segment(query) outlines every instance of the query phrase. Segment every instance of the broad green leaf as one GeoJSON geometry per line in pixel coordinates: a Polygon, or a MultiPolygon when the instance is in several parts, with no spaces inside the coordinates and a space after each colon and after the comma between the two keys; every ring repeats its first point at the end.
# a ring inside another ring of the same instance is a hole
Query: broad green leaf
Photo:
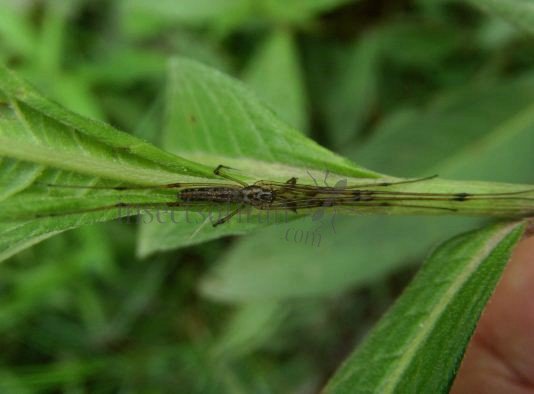
{"type": "MultiPolygon", "coordinates": [[[[265,229],[242,240],[226,253],[202,281],[202,291],[213,299],[235,302],[265,299],[285,300],[290,297],[338,294],[352,286],[363,285],[407,264],[418,260],[432,245],[463,230],[470,229],[479,222],[471,218],[421,217],[359,217],[336,218],[336,233],[333,233],[327,217],[321,222],[305,219],[285,225],[265,229]],[[312,242],[314,235],[322,240],[319,247],[312,242]]],[[[455,178],[473,179],[480,178],[532,182],[531,159],[529,152],[534,145],[533,118],[534,86],[531,79],[519,78],[496,86],[480,88],[471,86],[437,99],[426,111],[399,111],[388,118],[370,140],[353,154],[356,159],[382,171],[421,176],[436,173],[455,178]]]]}
{"type": "MultiPolygon", "coordinates": [[[[325,170],[357,178],[378,177],[376,173],[360,168],[343,158],[323,148],[280,120],[267,108],[241,83],[217,71],[192,61],[178,58],[170,63],[168,77],[165,116],[161,139],[163,148],[178,155],[215,167],[221,163],[239,170],[234,174],[246,176],[245,180],[274,179],[285,181],[294,175],[312,183],[305,169],[310,169],[317,177],[322,177],[325,170]]],[[[199,221],[200,216],[191,219],[184,214],[175,213],[175,222],[190,223],[193,219],[197,222],[196,226],[178,226],[168,219],[165,223],[152,223],[141,226],[138,250],[139,256],[145,256],[155,251],[164,250],[200,242],[230,234],[242,234],[259,225],[231,222],[214,230],[207,222],[199,221]]]]}
{"type": "Polygon", "coordinates": [[[501,17],[529,33],[534,33],[534,4],[529,0],[466,0],[470,3],[482,9],[487,12],[501,17]]]}
{"type": "Polygon", "coordinates": [[[521,237],[525,226],[521,223],[506,223],[492,226],[456,237],[441,245],[431,256],[397,302],[372,331],[364,342],[336,373],[325,389],[326,393],[358,393],[431,392],[446,393],[451,385],[465,349],[485,305],[494,289],[515,245],[521,237]]]}
{"type": "Polygon", "coordinates": [[[38,219],[34,216],[43,212],[67,212],[99,207],[121,202],[159,202],[176,200],[167,196],[151,196],[149,191],[132,196],[121,196],[109,190],[46,189],[41,183],[84,185],[98,185],[137,184],[150,185],[195,179],[195,175],[212,176],[210,169],[163,151],[143,141],[114,129],[102,123],[90,120],[70,112],[40,96],[30,87],[5,69],[0,69],[0,78],[0,162],[2,209],[0,213],[0,257],[5,258],[55,233],[84,224],[117,217],[117,212],[88,213],[38,219]]]}
{"type": "Polygon", "coordinates": [[[361,178],[377,178],[379,174],[359,167],[322,147],[282,121],[259,101],[257,97],[241,83],[217,71],[190,60],[177,58],[170,62],[166,114],[162,143],[165,149],[169,151],[202,163],[207,163],[214,167],[221,163],[236,168],[249,178],[285,180],[294,175],[300,176],[306,174],[303,168],[320,170],[328,169],[336,174],[361,178]]]}
{"type": "Polygon", "coordinates": [[[304,88],[304,82],[296,45],[293,36],[290,31],[279,29],[269,35],[253,57],[243,75],[243,79],[276,113],[285,122],[299,130],[306,132],[308,128],[306,94],[304,88]]]}
{"type": "Polygon", "coordinates": [[[192,176],[211,176],[207,168],[159,149],[128,134],[119,131],[101,122],[90,120],[67,110],[41,96],[27,84],[3,67],[0,71],[0,92],[5,98],[1,106],[1,115],[2,127],[0,131],[0,155],[18,160],[52,166],[65,170],[72,170],[83,174],[139,183],[160,184],[154,177],[162,176],[161,181],[166,182],[175,179],[172,172],[192,176]],[[93,163],[95,156],[100,159],[98,163],[93,163]]]}

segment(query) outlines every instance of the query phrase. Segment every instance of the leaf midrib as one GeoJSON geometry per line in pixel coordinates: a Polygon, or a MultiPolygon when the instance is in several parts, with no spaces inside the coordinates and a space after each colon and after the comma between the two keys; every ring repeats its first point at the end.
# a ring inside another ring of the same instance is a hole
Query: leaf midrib
{"type": "Polygon", "coordinates": [[[91,176],[95,176],[113,180],[151,185],[155,185],[180,181],[196,182],[200,179],[161,170],[154,170],[133,166],[123,163],[119,164],[109,160],[96,160],[92,157],[50,148],[45,146],[32,144],[22,144],[15,142],[8,138],[0,137],[0,155],[28,162],[41,164],[59,169],[75,172],[91,176]]]}

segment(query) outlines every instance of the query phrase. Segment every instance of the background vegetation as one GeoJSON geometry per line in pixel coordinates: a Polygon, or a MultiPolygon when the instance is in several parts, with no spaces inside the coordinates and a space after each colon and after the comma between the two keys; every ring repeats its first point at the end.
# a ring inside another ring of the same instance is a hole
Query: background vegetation
{"type": "MultiPolygon", "coordinates": [[[[236,0],[25,1],[5,0],[0,5],[0,60],[36,85],[42,93],[74,111],[101,120],[159,144],[152,116],[163,107],[169,57],[177,55],[193,58],[239,78],[268,103],[281,118],[325,146],[374,170],[403,177],[435,174],[456,179],[533,183],[531,152],[534,145],[534,46],[532,42],[534,11],[527,1],[374,1],[360,0],[258,1],[236,0]]],[[[337,221],[336,232],[324,232],[320,247],[286,240],[286,229],[270,227],[243,238],[224,238],[177,250],[177,241],[148,227],[120,222],[83,227],[52,238],[26,250],[0,265],[0,391],[12,393],[41,392],[229,392],[314,392],[320,389],[406,284],[426,254],[447,237],[480,224],[478,220],[460,218],[354,217],[337,221]]]]}

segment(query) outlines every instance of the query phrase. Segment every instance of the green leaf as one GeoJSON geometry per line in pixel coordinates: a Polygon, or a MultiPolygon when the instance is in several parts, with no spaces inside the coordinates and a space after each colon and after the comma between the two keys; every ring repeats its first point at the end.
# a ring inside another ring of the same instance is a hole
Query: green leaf
{"type": "Polygon", "coordinates": [[[211,176],[208,168],[168,153],[130,135],[119,131],[101,122],[90,120],[67,110],[41,96],[27,84],[5,68],[0,68],[0,91],[8,101],[1,106],[0,155],[24,161],[49,165],[66,170],[71,170],[84,174],[137,183],[162,183],[154,180],[154,176],[163,176],[163,182],[175,179],[173,172],[190,176],[211,176]],[[94,159],[99,159],[95,164],[94,159]]]}
{"type": "Polygon", "coordinates": [[[383,393],[424,391],[446,393],[451,385],[465,349],[480,315],[496,284],[511,254],[513,248],[520,238],[524,230],[522,222],[496,225],[453,238],[438,248],[431,256],[398,301],[367,337],[365,341],[337,372],[325,389],[325,393],[378,392],[383,393]]]}
{"type": "Polygon", "coordinates": [[[246,172],[248,178],[285,180],[294,175],[300,176],[306,174],[303,168],[322,170],[327,169],[337,174],[361,178],[377,178],[379,174],[362,168],[322,147],[282,121],[259,101],[257,97],[241,83],[217,71],[190,60],[177,58],[170,62],[166,116],[162,141],[166,150],[202,163],[207,163],[214,167],[222,163],[246,172]]]}
{"type": "Polygon", "coordinates": [[[467,0],[467,1],[489,13],[499,16],[529,33],[534,33],[534,4],[529,0],[467,0]]]}
{"type": "MultiPolygon", "coordinates": [[[[215,167],[220,164],[227,165],[238,170],[235,174],[245,176],[247,181],[266,179],[285,181],[294,175],[311,183],[306,168],[321,178],[325,169],[336,173],[357,178],[372,178],[380,175],[362,168],[320,146],[280,120],[241,83],[217,71],[190,60],[178,58],[172,61],[169,66],[164,124],[161,139],[163,148],[184,157],[215,167]]],[[[242,234],[259,225],[254,223],[228,223],[215,230],[201,220],[197,227],[176,225],[172,220],[165,220],[166,223],[150,223],[141,225],[138,252],[141,257],[157,251],[169,249],[201,242],[228,234],[242,234]]],[[[175,213],[175,222],[188,223],[199,218],[191,218],[185,214],[175,213]]]]}
{"type": "Polygon", "coordinates": [[[120,132],[105,124],[87,119],[66,110],[42,97],[8,70],[0,68],[0,97],[4,98],[0,108],[0,172],[2,207],[0,214],[0,257],[5,258],[55,233],[84,224],[117,217],[117,212],[90,213],[35,219],[36,214],[75,211],[113,204],[121,201],[134,203],[172,201],[169,195],[152,196],[150,192],[121,196],[108,190],[95,190],[49,189],[38,184],[43,183],[108,186],[120,184],[137,184],[150,185],[198,179],[191,176],[212,176],[211,169],[175,156],[127,134],[120,132]]]}

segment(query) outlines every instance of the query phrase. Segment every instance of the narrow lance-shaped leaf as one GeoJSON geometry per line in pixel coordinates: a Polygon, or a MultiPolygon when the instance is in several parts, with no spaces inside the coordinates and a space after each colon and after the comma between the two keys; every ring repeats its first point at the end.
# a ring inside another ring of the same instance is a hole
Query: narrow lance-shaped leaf
{"type": "MultiPolygon", "coordinates": [[[[335,234],[328,220],[312,221],[307,218],[281,226],[266,228],[234,243],[204,277],[201,288],[212,299],[238,303],[254,300],[282,300],[298,297],[339,294],[351,288],[373,282],[387,274],[422,259],[431,246],[454,235],[480,226],[480,219],[463,217],[422,217],[361,216],[335,219],[335,234]]],[[[454,179],[482,179],[521,182],[533,182],[531,150],[534,145],[534,80],[527,76],[519,76],[485,86],[469,85],[453,92],[441,91],[422,110],[402,110],[387,117],[369,140],[352,155],[368,167],[388,173],[422,176],[435,173],[454,179]]]]}
{"type": "Polygon", "coordinates": [[[170,179],[170,172],[193,176],[212,176],[209,169],[190,161],[175,156],[126,133],[121,132],[103,123],[80,116],[41,96],[29,85],[5,68],[0,68],[0,96],[1,106],[0,155],[24,161],[39,163],[85,174],[140,183],[155,183],[154,177],[158,176],[160,180],[170,179]],[[159,172],[143,172],[150,169],[159,169],[159,172]],[[168,172],[166,177],[161,172],[168,172]]]}
{"type": "Polygon", "coordinates": [[[521,237],[526,226],[521,222],[494,225],[456,237],[443,244],[434,252],[398,301],[372,331],[364,342],[336,373],[325,389],[325,393],[354,393],[433,392],[446,393],[451,385],[468,342],[475,328],[476,323],[508,260],[515,245],[521,237]]]}
{"type": "MultiPolygon", "coordinates": [[[[217,71],[190,60],[177,58],[169,64],[169,80],[167,87],[166,115],[162,138],[164,149],[184,157],[213,166],[224,164],[239,170],[234,174],[251,183],[260,179],[283,181],[297,176],[299,183],[315,184],[306,169],[323,185],[326,172],[330,174],[328,180],[331,185],[346,177],[348,184],[367,183],[364,178],[375,178],[381,175],[356,165],[348,160],[322,147],[282,121],[259,101],[243,84],[217,71]]],[[[208,225],[199,227],[153,223],[142,227],[138,253],[144,256],[157,250],[164,250],[203,241],[230,234],[240,234],[256,226],[234,220],[215,230],[208,225]]],[[[434,180],[393,187],[387,190],[447,193],[464,192],[489,193],[531,189],[527,186],[520,186],[474,183],[461,183],[439,180],[434,180]]],[[[534,206],[534,200],[515,201],[513,205],[501,200],[494,202],[480,200],[475,203],[456,204],[453,211],[443,210],[439,213],[499,215],[514,214],[522,215],[530,212],[534,206]]],[[[405,214],[425,214],[434,213],[429,209],[418,210],[412,207],[363,207],[351,212],[359,214],[363,212],[405,214]]],[[[448,203],[441,201],[440,206],[448,207],[448,203]]]]}

